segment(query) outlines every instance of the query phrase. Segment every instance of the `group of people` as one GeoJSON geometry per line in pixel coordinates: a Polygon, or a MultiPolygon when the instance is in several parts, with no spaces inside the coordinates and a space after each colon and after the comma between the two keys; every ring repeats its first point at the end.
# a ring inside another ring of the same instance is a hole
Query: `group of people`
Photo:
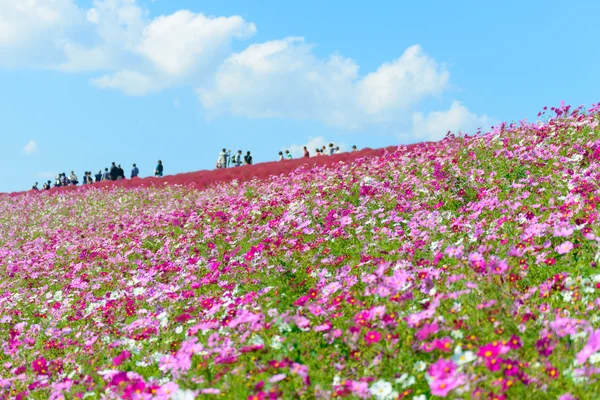
{"type": "MultiPolygon", "coordinates": [[[[120,164],[113,162],[110,168],[105,168],[104,173],[100,169],[97,174],[93,175],[91,171],[85,171],[82,184],[91,184],[103,181],[114,181],[126,179],[124,171],[120,164]]],[[[242,165],[253,165],[253,160],[250,150],[244,156],[241,150],[234,154],[229,150],[223,148],[217,159],[216,168],[228,168],[232,166],[238,167],[242,165]]],[[[79,179],[73,170],[67,178],[65,173],[59,174],[55,179],[54,184],[49,180],[43,184],[42,190],[48,190],[54,187],[61,187],[79,184],[79,179]]],[[[329,146],[324,146],[315,149],[315,156],[332,155],[337,154],[341,151],[339,147],[330,142],[329,146]]],[[[157,177],[162,177],[164,169],[161,159],[159,160],[153,175],[157,177]]],[[[288,160],[293,158],[289,150],[279,151],[279,161],[288,160]]],[[[139,176],[139,170],[134,162],[130,175],[131,180],[139,176]]],[[[310,157],[310,153],[306,146],[303,147],[305,159],[310,157]]],[[[36,181],[31,190],[40,190],[36,181]]],[[[356,146],[352,146],[352,152],[358,151],[356,146]]]]}
{"type": "MultiPolygon", "coordinates": [[[[93,175],[91,171],[84,171],[83,180],[82,184],[91,184],[103,181],[114,181],[126,179],[125,172],[119,163],[112,162],[110,169],[109,168],[105,168],[103,173],[100,169],[97,174],[93,175]]],[[[49,190],[53,187],[59,187],[70,186],[79,184],[79,179],[73,170],[68,177],[64,172],[55,177],[54,185],[51,180],[49,180],[43,184],[41,190],[49,190]]],[[[154,172],[154,176],[159,177],[163,177],[164,168],[161,160],[159,160],[154,172]]],[[[131,170],[130,177],[132,179],[139,177],[139,170],[136,164],[134,163],[131,170]]],[[[38,182],[34,182],[36,183],[32,186],[32,190],[40,190],[38,186],[38,182]]]]}
{"type": "MultiPolygon", "coordinates": [[[[340,148],[332,143],[330,143],[328,147],[324,145],[321,149],[317,148],[315,150],[315,156],[332,155],[340,153],[340,148]]],[[[281,151],[279,153],[279,161],[290,160],[293,158],[289,150],[285,150],[285,152],[281,151]]],[[[307,147],[305,145],[303,148],[304,153],[303,158],[310,158],[310,153],[307,147]]],[[[357,146],[353,145],[352,150],[353,152],[358,151],[357,146]]]]}
{"type": "Polygon", "coordinates": [[[223,168],[227,168],[231,166],[238,167],[242,165],[253,165],[253,159],[250,151],[247,151],[246,155],[242,156],[242,150],[238,150],[238,152],[232,156],[230,150],[223,148],[218,157],[216,164],[217,169],[223,168]]]}

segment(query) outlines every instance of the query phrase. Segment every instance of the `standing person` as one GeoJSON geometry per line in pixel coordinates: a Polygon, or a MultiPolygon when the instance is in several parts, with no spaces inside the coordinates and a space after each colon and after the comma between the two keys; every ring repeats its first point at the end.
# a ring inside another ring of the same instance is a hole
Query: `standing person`
{"type": "Polygon", "coordinates": [[[247,153],[244,157],[245,166],[246,165],[252,165],[252,159],[251,152],[249,151],[247,151],[247,153]]]}
{"type": "Polygon", "coordinates": [[[120,164],[117,166],[118,170],[118,175],[117,179],[125,179],[125,176],[124,171],[120,164]]]}
{"type": "Polygon", "coordinates": [[[134,162],[133,167],[131,173],[131,179],[135,178],[139,176],[139,170],[134,162]]]}
{"type": "Polygon", "coordinates": [[[155,176],[158,177],[162,177],[163,175],[164,168],[161,160],[158,160],[158,163],[155,169],[155,176]]]}
{"type": "Polygon", "coordinates": [[[216,165],[216,168],[224,168],[226,167],[227,157],[227,153],[225,148],[223,148],[221,152],[219,154],[216,165]]]}
{"type": "Polygon", "coordinates": [[[117,180],[119,175],[119,171],[114,161],[112,164],[110,168],[110,178],[112,181],[116,181],[117,180]]]}
{"type": "Polygon", "coordinates": [[[335,153],[335,149],[333,144],[331,142],[329,145],[329,154],[330,156],[334,154],[335,153]]]}
{"type": "Polygon", "coordinates": [[[304,156],[305,158],[309,158],[310,156],[310,154],[306,146],[304,146],[304,156]]]}
{"type": "Polygon", "coordinates": [[[284,159],[283,152],[281,151],[277,154],[279,154],[279,161],[283,161],[284,159]]]}
{"type": "Polygon", "coordinates": [[[102,180],[104,181],[112,179],[110,177],[110,173],[108,169],[109,168],[105,168],[105,171],[103,175],[102,176],[102,180]]]}
{"type": "Polygon", "coordinates": [[[242,151],[240,150],[238,150],[237,154],[235,156],[235,166],[237,167],[241,166],[242,160],[242,151]]]}
{"type": "Polygon", "coordinates": [[[49,180],[47,181],[46,190],[49,190],[51,187],[51,180],[49,180]]]}
{"type": "Polygon", "coordinates": [[[231,158],[231,150],[227,150],[227,152],[225,154],[225,165],[224,167],[226,168],[230,166],[231,158]]]}
{"type": "Polygon", "coordinates": [[[61,186],[67,186],[69,182],[67,178],[66,173],[62,173],[61,178],[61,186]]]}
{"type": "Polygon", "coordinates": [[[285,157],[287,160],[291,160],[292,158],[292,156],[290,152],[288,151],[290,150],[286,150],[285,153],[285,157]]]}
{"type": "Polygon", "coordinates": [[[358,146],[354,145],[352,147],[352,152],[354,152],[358,151],[357,147],[358,146]]]}
{"type": "Polygon", "coordinates": [[[324,144],[321,149],[321,155],[325,155],[327,151],[326,148],[326,147],[324,144]]]}
{"type": "Polygon", "coordinates": [[[78,180],[78,179],[74,171],[71,171],[69,178],[70,183],[74,185],[77,185],[79,183],[78,180]]]}
{"type": "Polygon", "coordinates": [[[102,171],[100,169],[96,175],[95,173],[95,181],[96,183],[102,181],[103,177],[102,171]]]}
{"type": "Polygon", "coordinates": [[[315,156],[320,156],[321,154],[320,149],[316,148],[315,151],[315,156]]]}

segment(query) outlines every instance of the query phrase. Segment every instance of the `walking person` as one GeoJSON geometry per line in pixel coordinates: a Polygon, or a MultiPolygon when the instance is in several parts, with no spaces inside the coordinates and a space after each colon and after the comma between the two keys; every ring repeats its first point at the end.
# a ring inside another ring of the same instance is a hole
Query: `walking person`
{"type": "Polygon", "coordinates": [[[158,163],[155,169],[155,177],[162,177],[163,175],[164,168],[161,160],[158,160],[158,163]]]}
{"type": "Polygon", "coordinates": [[[78,180],[78,179],[74,171],[71,171],[71,173],[69,177],[69,182],[73,185],[77,185],[79,183],[78,180]]]}
{"type": "Polygon", "coordinates": [[[219,154],[216,164],[216,168],[221,169],[219,168],[224,168],[226,167],[227,157],[227,153],[225,148],[223,148],[221,152],[219,154]]]}
{"type": "Polygon", "coordinates": [[[239,149],[237,153],[234,157],[234,159],[233,161],[235,166],[237,167],[241,166],[242,160],[242,151],[240,150],[239,149]]]}
{"type": "Polygon", "coordinates": [[[119,175],[119,171],[114,161],[112,164],[110,168],[110,180],[115,181],[117,180],[119,175]]]}
{"type": "Polygon", "coordinates": [[[139,170],[134,162],[133,167],[131,173],[131,179],[135,178],[139,176],[139,170]]]}
{"type": "Polygon", "coordinates": [[[245,165],[252,165],[253,160],[250,151],[247,151],[247,153],[244,157],[244,161],[245,165]]]}
{"type": "Polygon", "coordinates": [[[118,175],[117,179],[120,180],[125,179],[125,176],[124,171],[120,164],[118,164],[117,167],[118,171],[118,175]]]}

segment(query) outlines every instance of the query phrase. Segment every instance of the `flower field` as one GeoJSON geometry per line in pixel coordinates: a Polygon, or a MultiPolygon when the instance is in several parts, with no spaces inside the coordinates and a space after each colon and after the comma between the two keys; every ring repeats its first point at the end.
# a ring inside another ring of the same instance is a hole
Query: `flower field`
{"type": "Polygon", "coordinates": [[[600,391],[600,231],[598,216],[600,200],[600,105],[586,111],[563,106],[546,111],[546,123],[501,124],[491,132],[473,137],[448,136],[444,141],[327,158],[219,171],[199,184],[190,176],[0,196],[0,398],[37,399],[221,399],[328,399],[341,398],[412,399],[595,399],[600,391]]]}

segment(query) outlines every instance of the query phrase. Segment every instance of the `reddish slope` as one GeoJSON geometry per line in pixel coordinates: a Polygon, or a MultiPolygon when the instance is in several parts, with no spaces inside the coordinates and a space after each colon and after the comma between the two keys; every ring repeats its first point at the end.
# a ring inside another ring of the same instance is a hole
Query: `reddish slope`
{"type": "MultiPolygon", "coordinates": [[[[356,152],[348,152],[330,156],[323,156],[307,158],[301,158],[292,160],[261,163],[254,165],[212,170],[206,170],[167,176],[160,178],[151,177],[136,179],[129,179],[113,182],[103,182],[95,184],[96,187],[122,186],[129,188],[133,187],[171,184],[186,185],[198,188],[204,188],[215,183],[228,182],[233,180],[246,181],[256,178],[263,179],[282,174],[288,174],[305,164],[309,166],[318,165],[328,165],[340,162],[350,162],[359,158],[379,156],[394,152],[398,149],[397,145],[386,148],[376,149],[366,149],[356,152]]],[[[431,143],[419,143],[400,147],[405,147],[411,150],[417,150],[422,147],[431,145],[431,143]]],[[[70,186],[61,188],[54,188],[49,192],[58,193],[79,188],[70,186]]]]}

